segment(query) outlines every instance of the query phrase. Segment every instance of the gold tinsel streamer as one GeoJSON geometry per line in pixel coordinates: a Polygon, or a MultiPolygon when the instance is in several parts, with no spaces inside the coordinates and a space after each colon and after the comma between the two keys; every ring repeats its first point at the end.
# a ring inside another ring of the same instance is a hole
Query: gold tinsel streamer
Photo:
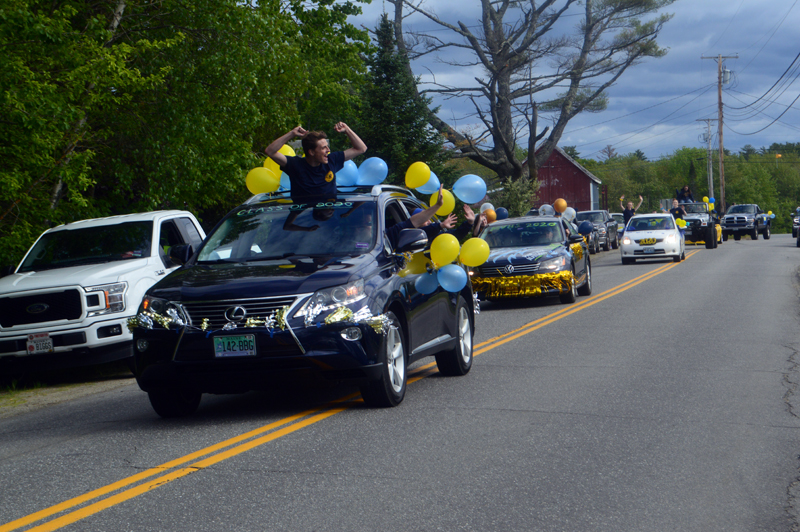
{"type": "Polygon", "coordinates": [[[580,260],[581,259],[582,259],[584,254],[583,250],[583,246],[579,244],[573,244],[570,246],[576,259],[580,260]]]}
{"type": "Polygon", "coordinates": [[[352,321],[354,316],[353,311],[346,307],[340,307],[327,316],[324,320],[325,324],[329,324],[346,321],[352,321]]]}
{"type": "Polygon", "coordinates": [[[208,318],[203,318],[200,325],[200,330],[204,332],[209,328],[210,322],[208,318]]]}
{"type": "Polygon", "coordinates": [[[275,312],[275,326],[281,330],[285,330],[288,326],[286,319],[286,315],[288,310],[288,306],[283,306],[275,312]]]}
{"type": "Polygon", "coordinates": [[[492,278],[473,277],[472,284],[474,292],[483,292],[484,297],[491,298],[535,297],[544,295],[565,293],[570,290],[573,279],[572,271],[563,271],[529,276],[519,276],[492,278]]]}

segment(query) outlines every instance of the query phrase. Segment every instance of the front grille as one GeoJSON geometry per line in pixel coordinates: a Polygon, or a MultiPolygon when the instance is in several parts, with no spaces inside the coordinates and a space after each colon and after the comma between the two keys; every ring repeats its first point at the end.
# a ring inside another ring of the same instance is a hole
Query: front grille
{"type": "Polygon", "coordinates": [[[727,225],[744,225],[748,222],[748,218],[745,216],[726,216],[724,219],[724,223],[727,225]]]}
{"type": "Polygon", "coordinates": [[[291,306],[295,301],[295,296],[234,300],[191,302],[181,304],[187,312],[193,326],[199,326],[204,319],[209,319],[209,329],[214,330],[221,329],[228,321],[225,317],[226,309],[239,306],[245,309],[249,318],[256,318],[263,319],[284,306],[291,306]]]}
{"type": "Polygon", "coordinates": [[[480,275],[487,277],[504,277],[516,275],[528,275],[532,273],[536,273],[539,269],[540,265],[538,262],[533,264],[513,265],[513,272],[506,271],[507,266],[489,267],[484,266],[480,268],[480,275]]]}
{"type": "Polygon", "coordinates": [[[6,297],[0,298],[0,326],[7,328],[21,325],[34,324],[65,320],[79,320],[83,312],[80,293],[75,288],[61,291],[18,297],[6,297]]]}

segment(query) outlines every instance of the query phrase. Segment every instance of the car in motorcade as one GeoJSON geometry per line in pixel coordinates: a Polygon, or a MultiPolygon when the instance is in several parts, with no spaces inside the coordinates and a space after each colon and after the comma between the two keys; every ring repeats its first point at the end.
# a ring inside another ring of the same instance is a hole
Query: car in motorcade
{"type": "Polygon", "coordinates": [[[598,245],[601,245],[606,252],[612,249],[618,249],[619,245],[619,237],[617,231],[618,224],[607,210],[591,210],[587,211],[580,211],[576,213],[576,222],[587,221],[592,223],[597,231],[598,235],[598,245]]]}
{"type": "Polygon", "coordinates": [[[624,216],[622,213],[609,213],[612,218],[617,222],[617,231],[618,237],[622,238],[621,237],[625,227],[624,216]]]}
{"type": "MultiPolygon", "coordinates": [[[[795,213],[791,215],[792,221],[792,238],[798,238],[800,235],[798,228],[800,228],[800,207],[798,207],[795,212],[795,213]]],[[[800,244],[797,245],[800,247],[800,244]]]]}
{"type": "Polygon", "coordinates": [[[0,278],[0,371],[43,370],[104,363],[123,359],[132,363],[132,335],[126,325],[127,319],[135,315],[146,290],[179,266],[178,259],[169,256],[169,248],[189,244],[198,246],[206,234],[192,212],[167,210],[76,221],[49,229],[40,236],[9,275],[0,278]]]}
{"type": "Polygon", "coordinates": [[[622,238],[620,247],[622,264],[632,264],[638,259],[666,258],[671,257],[674,262],[680,262],[685,259],[685,241],[672,215],[668,214],[657,214],[635,215],[629,220],[622,238]]]}
{"type": "Polygon", "coordinates": [[[686,214],[682,216],[686,224],[684,230],[684,236],[686,243],[695,243],[704,242],[706,249],[715,249],[722,240],[722,232],[719,221],[713,213],[709,212],[708,204],[704,202],[680,203],[686,214]]]}
{"type": "Polygon", "coordinates": [[[539,214],[539,208],[535,207],[532,207],[526,214],[526,216],[538,216],[539,214]]]}
{"type": "Polygon", "coordinates": [[[600,238],[598,228],[593,225],[591,231],[584,235],[585,240],[590,254],[594,254],[599,253],[601,248],[600,243],[600,238]]]}
{"type": "Polygon", "coordinates": [[[740,240],[742,236],[747,235],[753,240],[757,240],[759,235],[762,234],[765,240],[769,239],[771,235],[771,221],[767,214],[763,212],[757,204],[739,204],[730,206],[721,220],[722,240],[726,242],[729,236],[733,236],[734,240],[740,240]]]}
{"type": "Polygon", "coordinates": [[[481,300],[495,301],[506,299],[558,296],[563,303],[573,303],[578,295],[589,296],[592,291],[591,265],[588,246],[575,225],[560,217],[540,216],[513,218],[493,223],[485,228],[479,236],[487,242],[491,251],[487,260],[483,265],[473,268],[471,278],[473,290],[481,300]]]}
{"type": "Polygon", "coordinates": [[[451,294],[438,285],[432,290],[420,288],[419,280],[433,265],[422,254],[429,240],[423,229],[391,229],[409,219],[415,209],[426,207],[407,188],[379,185],[339,192],[332,201],[294,201],[286,195],[258,194],[226,215],[182,267],[149,288],[132,323],[134,329],[136,378],[157,414],[165,418],[193,414],[203,393],[224,394],[271,388],[286,381],[348,381],[359,386],[363,400],[370,406],[390,407],[400,404],[406,393],[409,364],[433,355],[441,375],[464,375],[471,369],[475,302],[464,270],[464,288],[451,294]]]}

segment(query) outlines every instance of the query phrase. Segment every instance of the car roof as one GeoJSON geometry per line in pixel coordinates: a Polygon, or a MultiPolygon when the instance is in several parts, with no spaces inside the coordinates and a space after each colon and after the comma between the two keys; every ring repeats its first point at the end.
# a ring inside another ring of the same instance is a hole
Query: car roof
{"type": "Polygon", "coordinates": [[[186,216],[191,214],[186,211],[180,210],[162,210],[140,213],[134,213],[98,218],[80,220],[57,226],[48,230],[47,232],[54,232],[58,231],[118,224],[130,222],[153,221],[172,216],[182,215],[186,216]]]}
{"type": "Polygon", "coordinates": [[[561,217],[551,216],[523,216],[519,217],[509,218],[499,221],[491,222],[487,227],[495,227],[509,225],[513,225],[518,223],[537,222],[546,221],[557,222],[563,219],[561,217]]]}
{"type": "MultiPolygon", "coordinates": [[[[380,184],[381,185],[367,186],[341,187],[337,190],[337,200],[373,202],[381,198],[395,197],[404,198],[410,197],[422,202],[411,190],[400,186],[380,184]]],[[[245,201],[243,205],[248,205],[256,203],[275,202],[291,199],[290,192],[286,192],[256,194],[245,201]]]]}

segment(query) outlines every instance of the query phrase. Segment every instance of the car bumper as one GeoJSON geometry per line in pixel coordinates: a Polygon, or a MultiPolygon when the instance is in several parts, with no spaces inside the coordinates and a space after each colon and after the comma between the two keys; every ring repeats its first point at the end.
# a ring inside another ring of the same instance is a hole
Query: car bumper
{"type": "Polygon", "coordinates": [[[670,244],[659,243],[653,246],[624,245],[620,247],[622,258],[656,258],[668,256],[677,256],[681,254],[681,248],[680,243],[670,244]],[[652,249],[652,251],[647,251],[647,249],[652,249]]]}
{"type": "Polygon", "coordinates": [[[571,270],[551,273],[502,277],[472,277],[472,283],[473,291],[478,293],[479,298],[492,299],[541,297],[561,294],[569,292],[573,278],[571,270]]]}
{"type": "Polygon", "coordinates": [[[139,387],[145,391],[168,386],[182,386],[206,393],[234,393],[265,388],[288,379],[313,379],[366,381],[378,378],[382,367],[379,357],[381,335],[369,326],[338,323],[329,325],[271,331],[264,328],[238,328],[232,331],[218,331],[211,333],[194,330],[135,329],[134,335],[136,374],[139,387]],[[255,336],[256,356],[215,357],[214,337],[251,335],[255,336]],[[362,338],[353,342],[342,337],[342,331],[351,327],[359,328],[362,338]],[[140,349],[141,340],[147,340],[147,349],[140,349]]]}

